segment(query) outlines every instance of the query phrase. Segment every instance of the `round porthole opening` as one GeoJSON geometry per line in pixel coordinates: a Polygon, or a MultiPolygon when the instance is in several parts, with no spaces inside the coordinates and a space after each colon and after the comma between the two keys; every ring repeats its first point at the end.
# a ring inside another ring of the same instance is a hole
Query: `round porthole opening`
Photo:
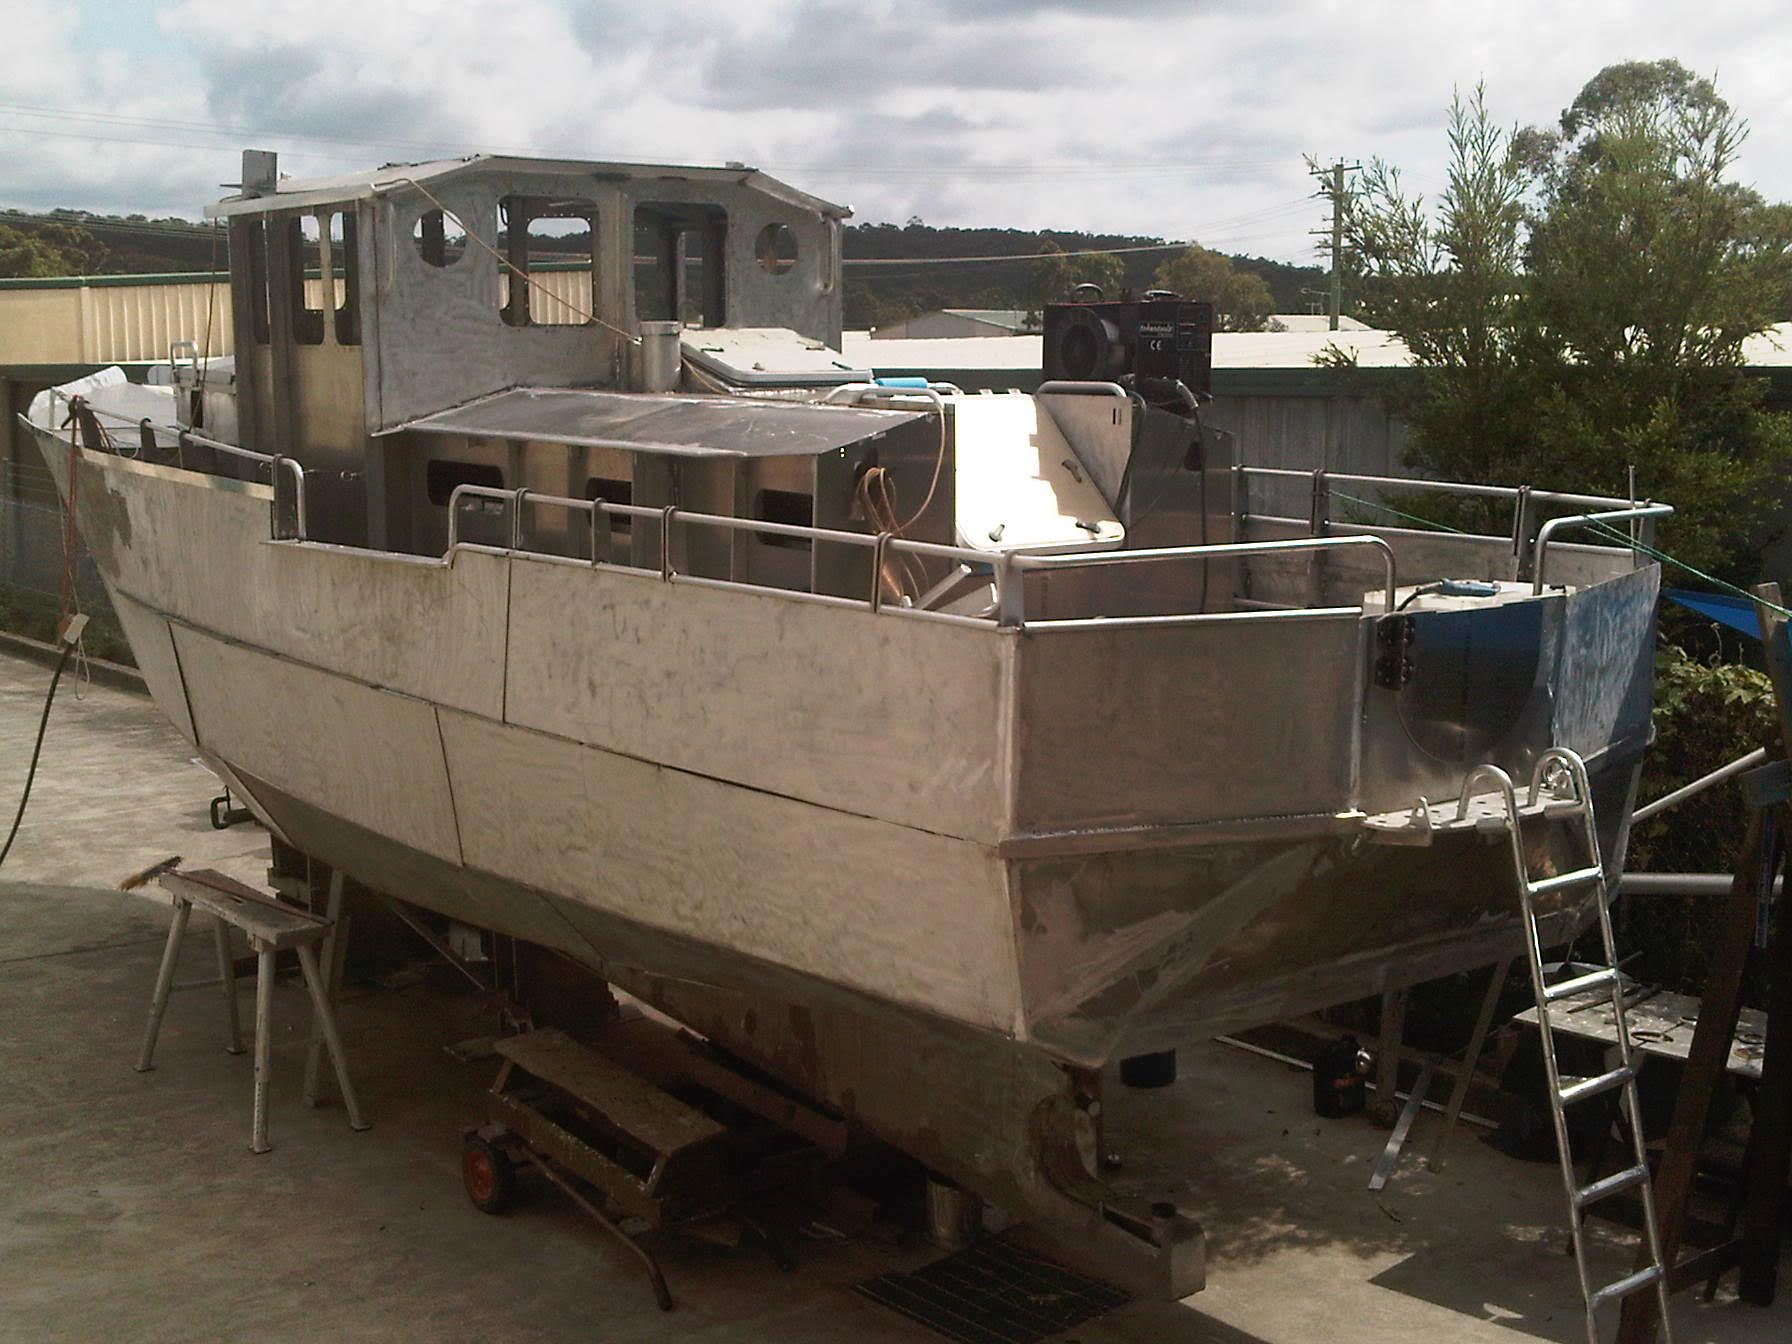
{"type": "Polygon", "coordinates": [[[780,222],[764,225],[757,236],[755,244],[755,255],[759,266],[769,274],[782,275],[791,271],[797,261],[798,249],[796,234],[788,225],[780,222]]]}

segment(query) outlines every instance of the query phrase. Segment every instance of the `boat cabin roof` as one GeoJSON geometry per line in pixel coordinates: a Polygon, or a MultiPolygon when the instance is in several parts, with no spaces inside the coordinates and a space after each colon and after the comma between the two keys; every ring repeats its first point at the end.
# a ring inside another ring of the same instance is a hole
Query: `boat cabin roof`
{"type": "Polygon", "coordinates": [[[609,447],[685,456],[741,458],[820,456],[922,418],[927,412],[726,397],[625,393],[589,389],[521,388],[504,391],[385,430],[515,441],[551,442],[586,447],[609,447]]]}
{"type": "Polygon", "coordinates": [[[833,219],[849,218],[851,209],[798,190],[754,168],[745,166],[710,167],[551,159],[477,153],[466,157],[414,163],[391,163],[374,170],[313,179],[277,178],[270,189],[252,186],[205,209],[208,219],[260,214],[356,201],[397,192],[419,185],[428,188],[464,176],[505,173],[586,176],[597,182],[664,181],[706,182],[732,185],[752,190],[790,206],[833,219]]]}

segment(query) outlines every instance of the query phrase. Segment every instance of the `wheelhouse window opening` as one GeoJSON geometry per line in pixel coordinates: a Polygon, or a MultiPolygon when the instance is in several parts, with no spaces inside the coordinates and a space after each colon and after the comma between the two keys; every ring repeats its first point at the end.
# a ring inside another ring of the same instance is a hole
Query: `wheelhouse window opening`
{"type": "Polygon", "coordinates": [[[650,203],[636,206],[634,226],[634,266],[636,318],[641,321],[681,320],[688,327],[718,327],[726,325],[725,297],[726,291],[725,255],[728,220],[724,209],[710,204],[650,203]]]}
{"type": "Polygon", "coordinates": [[[251,218],[244,226],[248,244],[248,283],[253,337],[257,344],[265,345],[270,342],[269,254],[266,221],[262,218],[251,218]]]}
{"type": "Polygon", "coordinates": [[[335,339],[338,345],[351,346],[360,344],[360,299],[358,277],[358,241],[356,216],[350,211],[337,211],[330,215],[330,241],[335,339]]]}
{"type": "Polygon", "coordinates": [[[412,232],[413,242],[424,262],[439,269],[451,266],[460,260],[467,250],[466,237],[457,224],[447,221],[441,208],[432,208],[419,215],[412,232]]]}
{"type": "Polygon", "coordinates": [[[817,269],[819,274],[820,288],[823,293],[831,294],[836,286],[838,269],[837,260],[839,241],[839,226],[837,222],[824,220],[821,232],[821,250],[817,269]]]}
{"type": "MultiPolygon", "coordinates": [[[[633,503],[632,482],[623,479],[595,476],[587,479],[583,496],[588,500],[601,500],[609,504],[629,505],[633,503]]],[[[632,532],[633,517],[621,514],[608,514],[611,536],[620,538],[629,536],[632,532]]]]}
{"type": "Polygon", "coordinates": [[[289,222],[288,265],[294,341],[302,345],[321,345],[324,340],[324,310],[325,300],[321,235],[317,217],[308,214],[294,217],[289,222]]]}
{"type": "Polygon", "coordinates": [[[507,265],[501,273],[500,293],[504,322],[514,326],[591,326],[597,303],[596,233],[597,217],[595,205],[588,199],[550,200],[509,195],[500,200],[500,222],[507,265]]]}
{"type": "Polygon", "coordinates": [[[755,258],[759,266],[769,274],[780,276],[788,274],[794,268],[798,255],[798,244],[796,235],[789,225],[782,222],[770,222],[759,231],[755,241],[755,258]]]}
{"type": "MultiPolygon", "coordinates": [[[[504,474],[500,468],[490,464],[434,459],[427,463],[425,484],[427,500],[433,505],[447,507],[452,499],[454,490],[462,484],[497,489],[504,489],[504,474]]],[[[483,511],[488,503],[501,510],[504,506],[496,501],[481,501],[477,511],[483,511]]]]}
{"type": "MultiPolygon", "coordinates": [[[[778,524],[808,527],[814,525],[814,496],[805,492],[763,488],[757,492],[754,509],[755,519],[778,524]]],[[[812,549],[812,539],[765,533],[756,533],[758,541],[768,547],[806,552],[812,549]]]]}

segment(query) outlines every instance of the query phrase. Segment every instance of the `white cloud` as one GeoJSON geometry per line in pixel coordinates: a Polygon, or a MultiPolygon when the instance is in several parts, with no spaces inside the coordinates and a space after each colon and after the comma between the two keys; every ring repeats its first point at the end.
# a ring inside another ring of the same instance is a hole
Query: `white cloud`
{"type": "Polygon", "coordinates": [[[103,1],[0,0],[11,43],[0,55],[4,203],[192,213],[235,173],[235,150],[247,142],[280,149],[284,168],[303,175],[478,148],[639,159],[757,162],[818,193],[853,203],[864,218],[1196,235],[1223,247],[1305,259],[1320,214],[1300,154],[1397,161],[1415,185],[1434,189],[1441,175],[1443,115],[1453,88],[1486,79],[1491,106],[1504,121],[1549,122],[1603,64],[1671,55],[1709,74],[1755,127],[1741,170],[1771,196],[1792,197],[1792,96],[1779,67],[1792,35],[1792,11],[1746,0],[1601,0],[1424,5],[1387,0],[1115,1],[1099,6],[998,0],[744,0],[734,3],[514,0],[499,8],[409,0],[307,0],[307,4],[188,0],[160,5],[161,52],[107,34],[103,1]],[[55,120],[17,108],[63,108],[55,120]]]}

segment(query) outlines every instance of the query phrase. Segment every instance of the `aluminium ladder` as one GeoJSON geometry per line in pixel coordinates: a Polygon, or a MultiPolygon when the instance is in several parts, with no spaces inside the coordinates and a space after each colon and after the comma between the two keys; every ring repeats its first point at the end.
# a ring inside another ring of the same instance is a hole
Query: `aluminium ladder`
{"type": "Polygon", "coordinates": [[[1668,1276],[1662,1255],[1646,1149],[1635,1085],[1636,1073],[1623,1001],[1623,986],[1608,906],[1607,877],[1602,861],[1585,764],[1576,752],[1556,747],[1541,755],[1532,774],[1527,808],[1534,811],[1546,789],[1565,776],[1572,793],[1568,806],[1551,814],[1579,820],[1588,866],[1533,879],[1519,827],[1520,810],[1511,778],[1501,768],[1486,764],[1476,767],[1463,782],[1464,805],[1478,781],[1491,782],[1504,805],[1503,828],[1509,837],[1524,923],[1525,947],[1536,1003],[1549,1102],[1569,1214],[1573,1249],[1584,1302],[1588,1344],[1600,1344],[1596,1313],[1601,1306],[1652,1286],[1657,1295],[1663,1339],[1670,1344],[1668,1276]],[[1605,964],[1596,970],[1551,984],[1546,981],[1536,902],[1539,897],[1587,888],[1595,890],[1605,964]],[[1616,1028],[1618,1067],[1600,1075],[1563,1079],[1558,1066],[1549,1019],[1549,1004],[1600,989],[1610,993],[1616,1028]],[[1583,1215],[1590,1205],[1633,1188],[1640,1196],[1649,1264],[1601,1288],[1591,1281],[1584,1239],[1583,1215]],[[1567,1107],[1619,1090],[1632,1141],[1633,1165],[1583,1186],[1578,1181],[1568,1134],[1567,1107]]]}

